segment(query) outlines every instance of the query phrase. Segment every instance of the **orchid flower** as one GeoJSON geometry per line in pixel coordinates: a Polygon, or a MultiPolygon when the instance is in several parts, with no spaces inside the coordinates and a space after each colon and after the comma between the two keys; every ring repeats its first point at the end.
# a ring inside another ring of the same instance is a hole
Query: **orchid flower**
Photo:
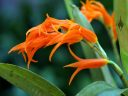
{"type": "Polygon", "coordinates": [[[82,2],[81,12],[83,13],[83,14],[88,20],[89,21],[91,22],[94,18],[95,19],[99,20],[105,24],[105,26],[109,28],[109,27],[112,28],[112,33],[113,31],[112,37],[112,39],[113,37],[115,42],[117,39],[117,33],[115,27],[114,15],[110,16],[112,15],[109,15],[109,14],[105,8],[100,2],[93,0],[87,0],[86,3],[84,3],[82,2]]]}
{"type": "Polygon", "coordinates": [[[79,72],[82,70],[93,68],[99,68],[106,65],[109,61],[110,60],[99,58],[101,59],[82,59],[75,55],[71,49],[69,45],[68,46],[69,51],[71,54],[78,62],[77,62],[70,64],[69,64],[63,67],[71,67],[76,68],[75,72],[73,73],[69,81],[69,86],[74,78],[78,73],[79,72]]]}
{"type": "Polygon", "coordinates": [[[53,49],[50,55],[49,60],[51,60],[51,58],[54,53],[57,49],[58,47],[65,43],[69,44],[73,44],[77,42],[80,42],[83,38],[91,43],[96,43],[97,41],[97,37],[94,32],[91,31],[85,28],[84,28],[70,20],[61,20],[50,17],[49,18],[48,14],[46,20],[42,23],[30,29],[26,32],[26,40],[23,42],[13,47],[9,52],[10,53],[14,51],[19,51],[20,54],[21,52],[26,62],[27,59],[28,69],[31,62],[37,62],[37,61],[33,59],[33,57],[35,53],[38,49],[47,47],[48,46],[53,45],[57,43],[57,44],[53,49]],[[64,32],[63,34],[59,29],[63,30],[64,32]]]}

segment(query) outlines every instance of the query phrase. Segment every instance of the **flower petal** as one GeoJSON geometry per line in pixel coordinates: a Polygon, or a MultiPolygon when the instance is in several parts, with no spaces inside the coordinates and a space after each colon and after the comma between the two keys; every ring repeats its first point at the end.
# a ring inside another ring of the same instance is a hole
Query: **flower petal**
{"type": "Polygon", "coordinates": [[[57,44],[52,50],[49,57],[49,61],[51,61],[51,59],[55,52],[62,44],[61,42],[57,44]]]}
{"type": "Polygon", "coordinates": [[[110,61],[106,59],[84,59],[82,60],[81,60],[77,62],[70,64],[69,64],[63,67],[69,67],[78,68],[76,70],[71,77],[70,82],[69,80],[69,85],[70,85],[73,79],[79,71],[90,68],[99,68],[105,65],[110,61]]]}
{"type": "Polygon", "coordinates": [[[82,70],[80,69],[78,67],[72,75],[69,81],[69,86],[74,78],[78,73],[79,72],[82,70]]]}

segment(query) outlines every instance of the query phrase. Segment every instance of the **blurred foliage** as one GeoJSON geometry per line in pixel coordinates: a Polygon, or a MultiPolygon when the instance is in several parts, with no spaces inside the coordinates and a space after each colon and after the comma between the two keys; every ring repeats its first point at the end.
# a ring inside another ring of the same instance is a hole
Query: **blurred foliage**
{"type": "MultiPolygon", "coordinates": [[[[1,29],[0,34],[0,62],[16,64],[25,68],[26,68],[26,64],[23,59],[21,55],[16,54],[18,53],[9,54],[8,56],[8,50],[17,44],[20,43],[25,40],[25,34],[28,29],[42,22],[45,18],[47,13],[51,16],[55,18],[62,19],[67,19],[68,17],[66,9],[64,4],[64,0],[0,0],[0,25],[1,29]]],[[[53,46],[46,48],[38,50],[34,57],[39,62],[37,63],[32,63],[29,69],[38,74],[39,74],[49,81],[56,85],[57,86],[67,94],[67,96],[72,96],[78,92],[84,87],[94,81],[91,75],[90,70],[85,70],[80,72],[76,77],[71,85],[72,86],[68,86],[68,82],[71,75],[74,70],[72,69],[64,69],[63,66],[70,63],[75,62],[74,58],[70,55],[67,49],[67,46],[64,45],[58,49],[56,53],[53,57],[52,62],[49,62],[48,59],[50,53],[53,46]]],[[[109,57],[114,59],[114,56],[113,56],[111,43],[105,28],[101,23],[95,20],[91,23],[99,39],[100,43],[107,53],[109,57]]],[[[13,86],[9,83],[1,78],[0,79],[0,91],[1,95],[0,96],[29,96],[21,90],[13,86]]],[[[84,58],[80,45],[80,43],[71,46],[73,51],[79,56],[82,58],[84,58]]],[[[110,2],[110,0],[101,0],[101,1],[105,6],[111,15],[113,8],[113,2],[110,2]]],[[[81,5],[79,1],[81,0],[74,0],[76,4],[80,7],[81,5]]],[[[119,78],[115,75],[114,74],[114,78],[117,79],[119,85],[121,86],[119,78]]],[[[112,69],[112,73],[115,74],[113,71],[112,69]]]]}

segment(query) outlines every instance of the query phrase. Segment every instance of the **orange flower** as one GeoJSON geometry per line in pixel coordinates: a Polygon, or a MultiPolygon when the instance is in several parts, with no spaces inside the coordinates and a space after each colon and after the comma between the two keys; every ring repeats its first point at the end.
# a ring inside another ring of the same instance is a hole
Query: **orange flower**
{"type": "MultiPolygon", "coordinates": [[[[26,56],[27,54],[28,64],[27,62],[28,66],[29,69],[30,62],[38,62],[32,59],[34,55],[37,50],[43,47],[45,47],[46,44],[50,41],[56,37],[61,35],[63,33],[52,33],[45,35],[39,34],[41,35],[34,38],[30,38],[29,36],[35,37],[33,36],[32,36],[31,32],[24,42],[12,48],[9,52],[9,53],[13,51],[19,51],[20,54],[21,52],[26,62],[26,56]]],[[[57,43],[55,42],[51,43],[53,44],[57,43]]]]}
{"type": "Polygon", "coordinates": [[[81,13],[82,11],[83,15],[89,20],[90,23],[93,19],[97,19],[102,16],[102,13],[98,11],[96,11],[96,10],[92,8],[92,4],[91,3],[92,1],[87,0],[85,5],[82,1],[81,13]]]}
{"type": "Polygon", "coordinates": [[[30,64],[30,62],[37,62],[37,61],[33,59],[33,57],[35,53],[38,49],[42,48],[58,43],[53,49],[49,57],[51,61],[51,58],[52,56],[58,47],[65,43],[69,44],[73,44],[77,42],[79,42],[83,39],[84,39],[92,43],[96,43],[97,41],[97,36],[93,32],[89,30],[84,28],[77,24],[72,21],[68,20],[60,20],[47,16],[46,20],[41,24],[37,25],[37,26],[32,28],[27,31],[26,35],[26,39],[23,43],[19,44],[11,49],[9,52],[10,53],[14,51],[19,51],[20,54],[21,52],[23,56],[26,62],[26,58],[27,60],[28,68],[30,64]],[[59,31],[59,29],[63,30],[64,32],[59,31]]]}
{"type": "Polygon", "coordinates": [[[82,70],[92,68],[97,68],[101,67],[105,65],[109,62],[107,59],[82,59],[76,56],[72,51],[68,45],[68,47],[70,52],[73,57],[79,61],[65,66],[63,67],[70,67],[77,68],[75,71],[72,75],[70,79],[69,84],[69,86],[74,78],[78,73],[79,72],[82,70]]]}
{"type": "Polygon", "coordinates": [[[117,36],[116,33],[117,35],[115,28],[115,24],[113,16],[110,16],[107,11],[101,3],[97,1],[93,0],[87,0],[85,5],[82,1],[82,3],[81,12],[85,15],[90,22],[94,19],[98,19],[103,21],[101,22],[105,22],[104,23],[107,27],[111,27],[113,31],[114,40],[118,39],[117,38],[117,36]]]}
{"type": "MultiPolygon", "coordinates": [[[[56,26],[57,30],[59,29],[60,24],[66,24],[66,22],[69,23],[69,21],[64,20],[60,20],[52,18],[48,16],[47,15],[47,19],[41,24],[37,25],[37,26],[32,28],[27,31],[26,35],[26,39],[23,43],[19,44],[11,49],[9,52],[10,53],[14,51],[19,51],[20,54],[21,52],[26,62],[26,59],[28,59],[28,68],[30,64],[30,62],[38,62],[32,59],[35,53],[39,48],[46,47],[46,46],[50,41],[54,40],[55,41],[50,44],[51,45],[52,45],[59,42],[60,39],[63,34],[64,33],[60,33],[59,31],[57,32],[53,26],[53,25],[56,26]],[[53,39],[58,37],[58,39],[56,39],[56,41],[53,39]]],[[[62,27],[66,28],[65,26],[62,27]]]]}
{"type": "Polygon", "coordinates": [[[112,25],[112,29],[115,42],[116,40],[117,42],[117,38],[116,25],[114,19],[114,14],[112,14],[112,23],[113,21],[112,25]]]}
{"type": "Polygon", "coordinates": [[[81,12],[87,17],[91,17],[87,19],[90,21],[94,19],[104,18],[103,19],[105,24],[107,25],[111,24],[112,20],[110,15],[108,13],[104,7],[100,2],[93,0],[87,0],[85,5],[83,2],[82,4],[83,6],[81,8],[81,12]]]}
{"type": "Polygon", "coordinates": [[[90,31],[91,30],[86,29],[75,23],[73,23],[70,27],[68,31],[66,31],[68,32],[64,34],[61,40],[53,49],[49,57],[50,62],[51,60],[51,59],[56,50],[63,44],[67,43],[68,44],[73,44],[79,42],[83,39],[84,39],[92,43],[96,43],[97,41],[97,37],[94,32],[90,31]]]}

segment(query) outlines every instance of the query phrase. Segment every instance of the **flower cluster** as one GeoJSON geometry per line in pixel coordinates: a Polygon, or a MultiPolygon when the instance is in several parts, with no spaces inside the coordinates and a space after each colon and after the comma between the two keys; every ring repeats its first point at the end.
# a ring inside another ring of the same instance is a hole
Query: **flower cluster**
{"type": "MultiPolygon", "coordinates": [[[[48,47],[48,46],[56,44],[54,48],[52,50],[49,56],[49,60],[51,61],[51,59],[57,49],[63,44],[67,44],[70,53],[77,61],[77,62],[64,66],[65,67],[72,67],[77,68],[76,70],[71,77],[69,83],[70,84],[75,76],[78,72],[84,69],[93,68],[97,68],[101,67],[105,65],[109,62],[109,60],[100,58],[101,59],[82,59],[75,55],[71,49],[70,46],[72,44],[79,42],[84,39],[85,40],[89,42],[94,44],[98,42],[98,41],[97,37],[95,33],[89,30],[70,20],[60,20],[50,17],[49,18],[48,14],[46,20],[42,23],[28,30],[26,34],[26,38],[25,41],[13,47],[9,52],[10,53],[15,51],[19,51],[20,54],[21,52],[24,58],[26,62],[27,60],[28,69],[31,62],[38,62],[32,58],[38,49],[48,47]]],[[[83,6],[81,8],[81,12],[85,15],[90,22],[94,19],[102,19],[106,25],[111,26],[114,30],[115,33],[115,26],[113,17],[109,15],[102,4],[93,0],[87,0],[85,4],[83,3],[82,2],[83,6]]],[[[116,39],[116,34],[115,37],[116,39]]]]}
{"type": "Polygon", "coordinates": [[[26,40],[22,43],[19,44],[11,49],[9,52],[10,53],[14,51],[19,51],[20,54],[21,52],[26,62],[26,58],[28,61],[27,63],[29,68],[30,62],[37,62],[37,61],[33,59],[33,57],[35,53],[38,49],[46,47],[52,45],[56,44],[56,45],[53,49],[49,57],[50,62],[51,60],[51,58],[58,47],[65,43],[70,45],[71,44],[75,44],[73,43],[79,42],[83,39],[84,39],[92,43],[96,43],[97,41],[97,37],[94,32],[90,31],[91,30],[86,29],[70,20],[61,20],[55,19],[51,17],[47,16],[46,20],[41,24],[40,24],[35,27],[34,27],[27,31],[26,36],[26,40]],[[61,31],[59,30],[60,28],[61,30],[61,31]]]}

